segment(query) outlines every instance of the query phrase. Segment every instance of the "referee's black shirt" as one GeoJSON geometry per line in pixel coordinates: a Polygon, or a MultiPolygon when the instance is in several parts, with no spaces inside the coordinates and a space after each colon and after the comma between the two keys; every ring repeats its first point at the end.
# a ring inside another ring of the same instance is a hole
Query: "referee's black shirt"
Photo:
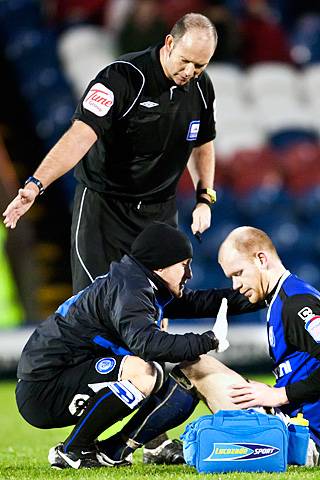
{"type": "Polygon", "coordinates": [[[93,128],[99,138],[76,168],[75,173],[77,180],[95,191],[106,193],[111,196],[135,200],[161,201],[174,196],[178,181],[186,165],[193,147],[197,147],[214,139],[215,135],[214,106],[214,90],[208,75],[204,72],[196,79],[192,79],[186,86],[177,86],[165,76],[160,61],[159,46],[139,52],[124,55],[101,71],[89,85],[75,112],[74,119],[79,119],[93,128]]]}

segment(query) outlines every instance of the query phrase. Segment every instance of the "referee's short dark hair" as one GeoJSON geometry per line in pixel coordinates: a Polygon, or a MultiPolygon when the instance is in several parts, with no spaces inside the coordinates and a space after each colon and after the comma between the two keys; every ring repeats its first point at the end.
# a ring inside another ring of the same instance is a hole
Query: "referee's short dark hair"
{"type": "Polygon", "coordinates": [[[209,19],[209,18],[201,14],[195,13],[187,13],[177,21],[171,30],[170,35],[177,41],[188,31],[193,29],[206,30],[212,35],[216,45],[218,38],[216,29],[214,25],[209,19]]]}

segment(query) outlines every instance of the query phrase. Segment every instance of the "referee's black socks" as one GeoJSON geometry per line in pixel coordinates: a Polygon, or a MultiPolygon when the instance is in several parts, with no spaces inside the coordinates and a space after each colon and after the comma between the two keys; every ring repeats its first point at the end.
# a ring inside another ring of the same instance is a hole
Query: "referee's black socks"
{"type": "Polygon", "coordinates": [[[71,433],[64,443],[64,452],[73,451],[81,451],[81,449],[91,447],[100,434],[115,423],[130,414],[140,403],[145,398],[142,394],[131,382],[127,381],[110,382],[108,386],[97,392],[94,396],[90,398],[87,406],[71,433]]]}

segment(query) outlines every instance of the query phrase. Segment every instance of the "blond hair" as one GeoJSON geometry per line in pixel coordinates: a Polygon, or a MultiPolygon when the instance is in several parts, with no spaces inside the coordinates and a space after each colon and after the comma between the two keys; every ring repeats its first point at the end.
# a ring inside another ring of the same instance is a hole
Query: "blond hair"
{"type": "Polygon", "coordinates": [[[263,231],[257,228],[248,226],[243,226],[235,229],[229,234],[222,244],[219,250],[219,257],[221,257],[221,252],[228,248],[232,248],[239,252],[244,254],[250,258],[253,258],[258,251],[266,251],[270,253],[279,259],[279,257],[275,247],[272,241],[268,235],[263,231]]]}

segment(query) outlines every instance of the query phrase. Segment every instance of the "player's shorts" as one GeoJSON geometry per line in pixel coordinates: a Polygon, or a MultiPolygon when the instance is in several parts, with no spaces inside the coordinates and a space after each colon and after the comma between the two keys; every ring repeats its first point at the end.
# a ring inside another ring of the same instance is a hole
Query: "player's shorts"
{"type": "Polygon", "coordinates": [[[101,389],[107,387],[107,382],[113,382],[121,379],[123,364],[127,356],[115,355],[112,351],[109,356],[106,349],[106,356],[97,358],[90,360],[71,368],[67,369],[52,379],[43,381],[31,381],[19,380],[16,389],[16,400],[20,413],[27,422],[36,427],[41,428],[57,428],[75,424],[85,409],[88,399],[101,389]]]}

